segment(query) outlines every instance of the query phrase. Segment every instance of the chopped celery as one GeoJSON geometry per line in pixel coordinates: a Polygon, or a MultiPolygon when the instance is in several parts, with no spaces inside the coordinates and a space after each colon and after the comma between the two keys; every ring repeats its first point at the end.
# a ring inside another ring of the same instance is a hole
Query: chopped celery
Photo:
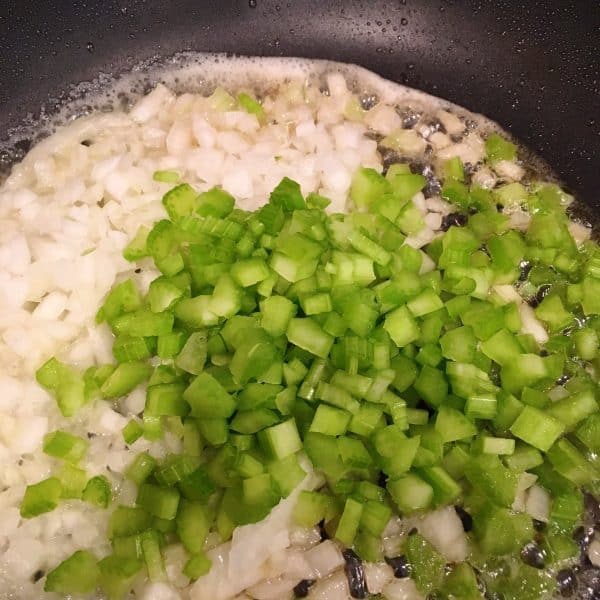
{"type": "Polygon", "coordinates": [[[81,460],[87,451],[88,447],[88,441],[64,431],[58,430],[49,433],[44,436],[43,447],[43,451],[47,454],[73,463],[77,463],[81,460]]]}
{"type": "Polygon", "coordinates": [[[99,475],[91,478],[87,483],[83,490],[81,498],[84,501],[102,508],[107,508],[112,498],[112,492],[110,484],[107,478],[103,475],[99,475]]]}
{"type": "MultiPolygon", "coordinates": [[[[161,273],[143,295],[131,278],[118,284],[107,294],[96,318],[112,327],[114,364],[89,367],[83,374],[53,358],[37,369],[36,381],[54,396],[64,416],[71,416],[87,402],[120,401],[148,380],[145,408],[122,428],[123,439],[129,446],[141,437],[169,448],[160,462],[144,451],[131,461],[124,475],[137,485],[137,507],[117,506],[110,515],[108,533],[115,553],[90,566],[86,575],[75,573],[69,559],[49,574],[47,584],[63,594],[92,593],[98,583],[110,600],[128,593],[143,565],[151,582],[168,580],[160,546],[178,540],[190,555],[182,573],[194,581],[207,573],[211,564],[203,549],[212,527],[227,541],[235,527],[263,519],[280,499],[298,491],[292,518],[299,526],[312,527],[324,520],[328,533],[369,561],[383,560],[382,534],[394,512],[409,515],[460,501],[473,518],[471,563],[517,552],[534,537],[530,516],[512,510],[525,482],[537,481],[551,496],[550,519],[544,547],[552,561],[570,560],[574,548],[568,537],[584,512],[581,486],[597,489],[600,415],[594,378],[597,367],[600,305],[600,254],[594,241],[576,246],[564,208],[569,198],[553,186],[510,182],[489,190],[469,185],[461,159],[454,157],[441,165],[444,197],[473,213],[419,250],[411,245],[425,224],[416,196],[428,181],[405,165],[391,165],[386,175],[361,167],[351,180],[350,199],[359,210],[351,215],[326,214],[327,200],[310,193],[305,201],[299,184],[285,177],[255,213],[235,208],[235,198],[218,187],[199,194],[170,170],[155,173],[156,181],[179,183],[162,198],[168,218],[140,231],[123,252],[128,261],[147,257],[161,273]],[[515,231],[496,205],[522,205],[532,213],[527,232],[515,231]],[[319,491],[298,490],[307,479],[305,458],[328,484],[319,491]],[[538,300],[533,326],[519,297],[538,300]],[[540,321],[551,338],[540,344],[540,321]],[[533,265],[519,280],[525,260],[533,265]]],[[[55,509],[61,498],[78,498],[103,509],[112,503],[111,481],[102,474],[91,478],[78,466],[90,443],[59,429],[44,436],[43,452],[65,462],[56,476],[27,487],[20,509],[24,519],[55,509]]],[[[474,570],[466,563],[454,564],[445,574],[445,560],[418,534],[405,537],[404,548],[418,591],[435,597],[479,597],[474,570]]],[[[529,581],[546,589],[545,575],[535,578],[528,567],[519,566],[497,575],[508,597],[529,597],[529,581]]],[[[498,172],[516,157],[516,146],[492,133],[485,142],[488,163],[498,172]]],[[[247,93],[234,98],[219,88],[209,101],[222,110],[240,108],[264,119],[264,107],[247,93]]],[[[412,132],[395,131],[385,143],[416,143],[412,132]]]]}
{"type": "Polygon", "coordinates": [[[151,514],[162,519],[166,519],[170,520],[175,518],[180,498],[179,492],[172,488],[167,488],[148,483],[142,483],[139,488],[136,501],[137,505],[149,512],[151,514]]]}
{"type": "Polygon", "coordinates": [[[405,543],[404,548],[407,558],[412,567],[411,572],[411,576],[414,580],[418,590],[425,594],[429,594],[435,590],[441,585],[445,571],[445,560],[428,541],[416,532],[414,535],[409,535],[405,543]]]}
{"type": "Polygon", "coordinates": [[[44,591],[49,592],[55,592],[66,596],[82,594],[89,594],[95,590],[100,575],[100,571],[95,557],[89,551],[77,551],[62,562],[47,574],[44,587],[44,591]]]}
{"type": "Polygon", "coordinates": [[[28,485],[21,503],[20,510],[21,517],[26,518],[31,518],[53,510],[57,507],[62,492],[62,488],[60,480],[54,477],[49,478],[41,481],[36,484],[28,485]]]}

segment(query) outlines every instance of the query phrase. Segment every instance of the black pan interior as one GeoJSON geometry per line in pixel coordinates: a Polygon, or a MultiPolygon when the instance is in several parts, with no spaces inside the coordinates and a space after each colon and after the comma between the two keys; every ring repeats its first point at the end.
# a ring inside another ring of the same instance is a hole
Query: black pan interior
{"type": "Polygon", "coordinates": [[[137,63],[158,55],[167,56],[183,50],[223,52],[256,55],[316,57],[358,63],[390,79],[437,95],[495,119],[549,162],[568,186],[596,212],[600,209],[600,175],[595,161],[600,154],[600,99],[598,66],[600,53],[600,3],[589,0],[546,0],[542,2],[442,0],[218,0],[55,0],[47,2],[32,0],[5,0],[0,8],[0,136],[5,138],[10,129],[38,111],[43,104],[50,112],[71,85],[96,78],[99,72],[118,73],[129,70],[137,63]]]}

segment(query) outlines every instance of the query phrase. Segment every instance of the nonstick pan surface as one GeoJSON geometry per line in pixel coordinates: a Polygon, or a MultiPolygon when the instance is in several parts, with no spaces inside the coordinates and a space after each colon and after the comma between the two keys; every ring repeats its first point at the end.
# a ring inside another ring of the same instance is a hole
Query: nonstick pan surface
{"type": "MultiPolygon", "coordinates": [[[[6,137],[13,127],[39,113],[42,106],[50,113],[72,85],[96,78],[99,73],[116,74],[127,71],[142,60],[188,50],[276,56],[281,55],[323,58],[360,64],[387,78],[420,89],[489,116],[546,159],[569,188],[597,212],[600,207],[600,175],[596,164],[600,151],[600,99],[598,66],[600,53],[600,3],[590,0],[529,2],[499,1],[381,0],[362,1],[284,0],[106,0],[66,1],[6,0],[0,9],[0,138],[6,137]]],[[[14,159],[13,153],[5,153],[5,162],[14,159]]],[[[21,152],[27,149],[27,142],[20,143],[21,152]]]]}

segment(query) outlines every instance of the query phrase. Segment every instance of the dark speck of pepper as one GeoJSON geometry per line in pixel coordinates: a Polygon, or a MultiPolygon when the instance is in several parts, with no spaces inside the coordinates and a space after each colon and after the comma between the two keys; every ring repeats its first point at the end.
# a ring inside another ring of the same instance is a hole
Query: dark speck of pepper
{"type": "Polygon", "coordinates": [[[544,553],[540,547],[533,543],[530,543],[525,545],[522,549],[520,554],[522,559],[524,563],[532,567],[539,569],[543,569],[545,565],[544,557],[544,553]]]}
{"type": "Polygon", "coordinates": [[[308,596],[311,587],[315,581],[313,580],[304,579],[297,584],[293,589],[295,599],[296,598],[304,598],[308,596]]]}
{"type": "Polygon", "coordinates": [[[594,534],[594,530],[592,527],[588,527],[580,526],[573,531],[573,538],[578,544],[582,550],[587,549],[593,538],[594,534]]]}
{"type": "Polygon", "coordinates": [[[443,217],[442,221],[441,230],[446,231],[452,226],[462,227],[462,226],[466,225],[468,218],[466,214],[460,213],[452,213],[443,217]]]}
{"type": "Polygon", "coordinates": [[[387,557],[385,559],[386,563],[391,567],[394,573],[394,577],[399,578],[405,578],[410,576],[410,565],[407,559],[404,555],[402,555],[395,557],[391,558],[387,557]]]}
{"type": "Polygon", "coordinates": [[[556,575],[556,580],[558,585],[558,589],[560,593],[563,597],[570,597],[575,589],[576,587],[576,579],[575,574],[572,569],[566,568],[559,571],[556,575]]]}
{"type": "Polygon", "coordinates": [[[586,570],[579,574],[579,589],[582,600],[600,600],[600,568],[595,568],[595,567],[586,570]]]}
{"type": "Polygon", "coordinates": [[[584,505],[586,516],[588,519],[598,527],[600,526],[600,502],[591,494],[585,491],[584,496],[584,505]]]}
{"type": "Polygon", "coordinates": [[[329,539],[329,536],[326,530],[324,520],[321,520],[318,524],[321,541],[323,541],[329,539]]]}
{"type": "Polygon", "coordinates": [[[473,520],[470,514],[462,507],[457,505],[455,506],[455,510],[461,521],[464,531],[467,532],[471,531],[473,526],[473,520]]]}
{"type": "Polygon", "coordinates": [[[359,599],[363,599],[367,597],[368,593],[364,571],[361,559],[358,556],[353,550],[347,549],[342,552],[345,562],[345,572],[348,582],[351,597],[359,599]]]}
{"type": "Polygon", "coordinates": [[[532,267],[531,263],[527,261],[523,261],[519,264],[520,272],[519,281],[525,281],[527,278],[532,267]]]}
{"type": "Polygon", "coordinates": [[[33,583],[35,583],[44,577],[45,573],[43,570],[39,569],[35,571],[31,578],[33,583]]]}
{"type": "Polygon", "coordinates": [[[533,526],[536,532],[541,532],[545,531],[546,527],[546,523],[543,523],[545,522],[534,519],[533,520],[533,526]]]}

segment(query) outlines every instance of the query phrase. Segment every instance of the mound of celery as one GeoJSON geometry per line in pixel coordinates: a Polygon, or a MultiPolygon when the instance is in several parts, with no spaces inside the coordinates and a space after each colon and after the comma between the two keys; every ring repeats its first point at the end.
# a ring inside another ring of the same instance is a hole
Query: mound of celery
{"type": "MultiPolygon", "coordinates": [[[[140,573],[157,582],[167,578],[160,549],[178,539],[190,555],[183,573],[195,580],[211,567],[203,549],[208,531],[215,530],[226,541],[236,526],[260,520],[305,478],[297,455],[304,452],[328,482],[321,490],[301,492],[294,515],[298,524],[309,527],[323,521],[327,533],[368,561],[383,561],[382,533],[392,514],[408,515],[450,504],[460,504],[472,517],[470,562],[446,568],[446,561],[418,534],[408,537],[403,548],[419,591],[443,598],[481,598],[473,566],[490,590],[502,590],[505,598],[539,598],[554,591],[552,569],[579,556],[571,534],[583,517],[582,488],[598,493],[598,470],[594,458],[600,449],[600,418],[594,374],[597,367],[600,302],[600,252],[593,241],[577,247],[569,231],[563,193],[556,186],[509,184],[492,191],[466,185],[463,165],[456,158],[445,163],[443,195],[469,216],[465,227],[452,226],[421,251],[402,243],[424,225],[411,199],[427,182],[403,164],[393,165],[384,177],[367,168],[356,172],[351,193],[356,213],[327,215],[327,200],[313,193],[304,198],[297,183],[285,178],[273,191],[267,204],[253,213],[234,208],[234,198],[219,188],[199,194],[187,184],[177,185],[162,198],[169,218],[141,229],[123,253],[130,262],[152,260],[161,273],[143,297],[131,279],[112,288],[96,318],[113,328],[115,364],[93,366],[82,374],[52,357],[37,373],[38,382],[53,394],[65,417],[95,398],[113,402],[146,383],[146,409],[123,429],[124,442],[161,439],[165,432],[180,439],[183,450],[159,463],[146,452],[134,457],[125,475],[138,486],[136,506],[113,506],[109,480],[101,475],[90,478],[78,464],[87,451],[87,441],[62,430],[47,434],[43,450],[63,462],[56,475],[27,488],[20,513],[27,518],[52,510],[64,498],[80,499],[112,511],[108,533],[114,553],[98,562],[88,550],[78,551],[48,574],[44,589],[65,594],[87,593],[99,587],[111,598],[122,599],[140,573]],[[542,533],[535,531],[530,515],[512,509],[519,486],[535,479],[551,496],[550,518],[542,533]],[[538,296],[535,313],[550,334],[543,347],[522,331],[520,306],[496,291],[495,285],[515,284],[524,298],[538,296]],[[519,202],[532,216],[526,232],[511,229],[502,208],[519,202]],[[544,553],[547,569],[535,569],[519,560],[520,549],[534,539],[544,553]]],[[[514,147],[495,135],[487,143],[489,161],[514,157],[514,147]]]]}

